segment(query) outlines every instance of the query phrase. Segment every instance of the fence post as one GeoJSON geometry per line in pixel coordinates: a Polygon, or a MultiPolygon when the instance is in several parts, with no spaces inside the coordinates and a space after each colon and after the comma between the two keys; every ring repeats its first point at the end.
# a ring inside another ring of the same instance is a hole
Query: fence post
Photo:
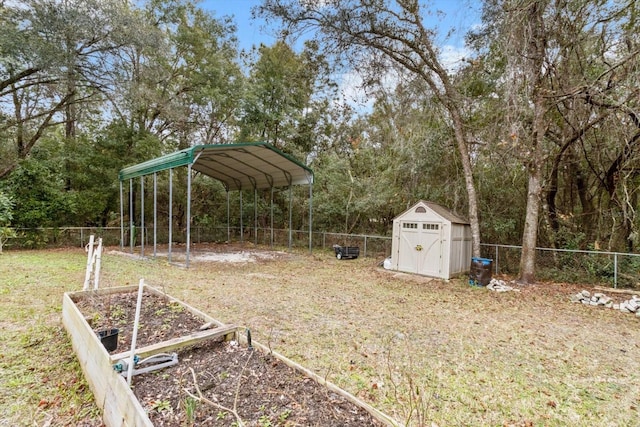
{"type": "Polygon", "coordinates": [[[614,253],[614,289],[617,288],[617,253],[614,253]]]}
{"type": "Polygon", "coordinates": [[[364,257],[367,257],[367,237],[365,234],[364,239],[364,257]]]}
{"type": "Polygon", "coordinates": [[[495,273],[497,276],[499,269],[498,263],[499,255],[499,249],[498,245],[495,245],[495,273]]]}

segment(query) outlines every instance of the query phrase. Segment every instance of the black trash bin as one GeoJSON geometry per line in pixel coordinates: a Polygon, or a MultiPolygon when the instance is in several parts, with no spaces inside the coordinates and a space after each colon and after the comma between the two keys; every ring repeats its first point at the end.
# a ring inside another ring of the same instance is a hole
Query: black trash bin
{"type": "Polygon", "coordinates": [[[472,286],[486,286],[490,283],[492,276],[492,260],[485,258],[473,257],[471,261],[470,271],[469,278],[469,284],[472,286]]]}

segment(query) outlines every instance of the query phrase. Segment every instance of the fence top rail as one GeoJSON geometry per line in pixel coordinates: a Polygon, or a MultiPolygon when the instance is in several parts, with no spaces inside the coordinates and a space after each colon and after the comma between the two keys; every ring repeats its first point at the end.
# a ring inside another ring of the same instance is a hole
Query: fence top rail
{"type": "MultiPolygon", "coordinates": [[[[631,256],[640,257],[640,254],[635,253],[619,252],[597,251],[584,250],[572,249],[562,249],[546,248],[536,247],[535,249],[540,251],[557,252],[580,253],[586,254],[603,255],[614,255],[631,256]]],[[[494,247],[506,248],[517,249],[522,249],[522,246],[514,245],[490,244],[486,243],[482,243],[481,246],[494,247]]]]}
{"type": "MultiPolygon", "coordinates": [[[[604,255],[640,257],[640,253],[617,252],[569,249],[560,249],[536,247],[535,249],[539,251],[556,252],[577,253],[599,255],[604,255]]],[[[114,227],[112,226],[103,227],[99,226],[91,227],[82,227],[67,226],[63,227],[46,227],[28,228],[8,227],[16,231],[39,230],[37,231],[54,230],[62,231],[69,230],[120,230],[119,226],[114,227]]],[[[375,239],[392,240],[391,236],[370,235],[362,234],[353,234],[322,231],[313,231],[314,234],[325,234],[342,237],[375,239]]],[[[521,245],[510,245],[490,243],[481,243],[481,246],[488,247],[515,249],[522,249],[521,245]]],[[[235,229],[240,228],[234,226],[226,227],[222,226],[214,227],[208,227],[199,225],[193,228],[220,228],[224,229],[228,228],[235,229]]],[[[308,233],[308,230],[291,230],[292,232],[301,233],[308,233]]],[[[285,230],[283,229],[273,229],[276,230],[285,230]]]]}
{"type": "Polygon", "coordinates": [[[368,238],[387,239],[392,239],[392,237],[388,236],[373,235],[359,234],[355,234],[341,233],[333,232],[321,231],[323,232],[318,231],[313,233],[326,234],[328,234],[338,236],[354,237],[363,238],[368,238]]]}
{"type": "Polygon", "coordinates": [[[59,230],[57,231],[72,230],[119,230],[120,228],[119,226],[115,227],[116,226],[108,226],[104,227],[100,226],[88,227],[79,227],[65,226],[63,227],[18,227],[12,228],[14,227],[8,227],[12,229],[19,231],[26,231],[31,230],[44,231],[59,230]]]}

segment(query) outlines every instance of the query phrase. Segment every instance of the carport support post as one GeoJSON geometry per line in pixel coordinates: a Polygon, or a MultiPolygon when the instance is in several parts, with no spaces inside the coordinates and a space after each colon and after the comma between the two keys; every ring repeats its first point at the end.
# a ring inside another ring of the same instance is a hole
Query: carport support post
{"type": "Polygon", "coordinates": [[[270,247],[273,248],[274,241],[273,220],[273,198],[274,194],[273,187],[271,187],[270,211],[270,247]]]}
{"type": "Polygon", "coordinates": [[[158,173],[154,172],[153,177],[153,257],[155,258],[157,254],[157,174],[158,173]]]}
{"type": "Polygon", "coordinates": [[[243,243],[243,238],[244,234],[243,227],[243,192],[241,188],[239,190],[239,194],[240,214],[240,242],[243,243]]]}
{"type": "MultiPolygon", "coordinates": [[[[312,210],[313,194],[312,189],[313,185],[311,182],[309,185],[309,253],[312,253],[312,210]]],[[[323,242],[323,246],[324,248],[324,244],[323,242]]]]}
{"type": "Polygon", "coordinates": [[[186,267],[189,268],[190,256],[190,250],[191,238],[190,234],[191,230],[191,185],[192,177],[191,179],[192,164],[190,163],[187,168],[188,172],[187,179],[187,202],[186,225],[187,229],[186,234],[186,267]]]}
{"type": "Polygon", "coordinates": [[[254,185],[254,242],[256,246],[258,242],[258,239],[257,234],[258,232],[258,223],[257,202],[257,189],[254,185]]]}
{"type": "Polygon", "coordinates": [[[120,250],[123,251],[124,241],[124,222],[123,213],[124,209],[123,194],[123,185],[121,180],[119,181],[120,199],[120,250]]]}
{"type": "Polygon", "coordinates": [[[288,246],[290,252],[292,248],[292,187],[293,186],[289,185],[289,225],[288,246]]]}
{"type": "Polygon", "coordinates": [[[169,184],[168,219],[169,220],[168,225],[168,261],[171,262],[172,260],[172,199],[173,195],[172,174],[173,169],[169,169],[169,184]]]}
{"type": "Polygon", "coordinates": [[[141,206],[140,211],[141,219],[140,224],[141,246],[141,257],[144,257],[144,246],[145,232],[144,199],[144,174],[140,178],[141,193],[140,200],[141,201],[140,206],[141,206]]]}
{"type": "Polygon", "coordinates": [[[133,183],[132,178],[129,181],[129,208],[130,230],[130,252],[133,253],[134,239],[134,219],[133,214],[134,216],[133,209],[133,183]]]}
{"type": "Polygon", "coordinates": [[[229,189],[226,190],[227,208],[227,243],[230,243],[230,198],[229,189]]]}

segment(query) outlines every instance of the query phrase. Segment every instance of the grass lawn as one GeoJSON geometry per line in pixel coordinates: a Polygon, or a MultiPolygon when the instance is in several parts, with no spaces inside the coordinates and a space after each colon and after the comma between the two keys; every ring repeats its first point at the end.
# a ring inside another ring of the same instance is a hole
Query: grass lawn
{"type": "MultiPolygon", "coordinates": [[[[441,281],[380,270],[375,259],[336,260],[331,252],[283,254],[276,259],[245,263],[193,262],[189,269],[172,266],[161,260],[139,260],[106,251],[102,258],[101,287],[137,284],[140,278],[220,320],[249,327],[254,338],[298,362],[410,426],[640,426],[640,318],[608,309],[569,303],[569,295],[590,287],[564,284],[541,284],[502,294],[469,287],[464,280],[441,281]]],[[[61,302],[64,291],[81,290],[87,255],[80,249],[40,251],[8,251],[0,256],[0,426],[30,425],[101,425],[100,416],[61,323],[61,302]]],[[[608,294],[621,299],[629,296],[608,294]]]]}

